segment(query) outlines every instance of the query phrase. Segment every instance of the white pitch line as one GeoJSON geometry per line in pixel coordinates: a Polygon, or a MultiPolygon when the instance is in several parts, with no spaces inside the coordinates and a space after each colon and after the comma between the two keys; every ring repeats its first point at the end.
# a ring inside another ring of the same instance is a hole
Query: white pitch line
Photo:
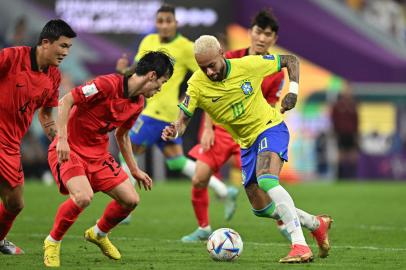
{"type": "MultiPolygon", "coordinates": [[[[393,252],[406,251],[406,248],[379,247],[375,246],[363,246],[341,245],[332,245],[332,249],[354,249],[371,250],[384,251],[393,252]]],[[[117,236],[119,237],[111,237],[114,239],[126,241],[139,241],[137,240],[146,241],[156,241],[157,239],[148,238],[128,237],[123,237],[117,236]]],[[[272,246],[285,247],[288,245],[286,244],[271,242],[267,243],[253,242],[244,242],[245,244],[259,246],[272,246]]],[[[45,238],[47,235],[39,234],[30,234],[28,235],[20,233],[10,233],[10,235],[23,235],[28,237],[37,238],[45,238]]],[[[83,236],[75,235],[67,235],[63,238],[74,239],[83,239],[83,236]]],[[[181,240],[160,239],[158,240],[171,243],[177,243],[181,240]]]]}

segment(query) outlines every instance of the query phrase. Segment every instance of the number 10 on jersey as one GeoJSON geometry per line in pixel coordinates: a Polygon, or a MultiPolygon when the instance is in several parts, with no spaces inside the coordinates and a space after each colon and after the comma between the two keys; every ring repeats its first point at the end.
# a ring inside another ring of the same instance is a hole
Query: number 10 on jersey
{"type": "Polygon", "coordinates": [[[245,110],[244,105],[242,101],[238,101],[240,102],[237,102],[233,104],[231,104],[231,108],[232,108],[234,119],[235,119],[239,118],[243,113],[244,115],[245,110]]]}

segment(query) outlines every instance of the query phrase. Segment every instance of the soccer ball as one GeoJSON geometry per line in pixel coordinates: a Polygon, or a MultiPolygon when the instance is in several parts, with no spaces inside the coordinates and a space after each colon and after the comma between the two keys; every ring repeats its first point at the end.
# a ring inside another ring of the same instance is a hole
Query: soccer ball
{"type": "Polygon", "coordinates": [[[243,242],[240,236],[237,232],[232,229],[228,228],[220,228],[215,231],[209,236],[207,244],[207,249],[212,259],[218,261],[232,261],[238,258],[241,254],[243,250],[243,242]]]}

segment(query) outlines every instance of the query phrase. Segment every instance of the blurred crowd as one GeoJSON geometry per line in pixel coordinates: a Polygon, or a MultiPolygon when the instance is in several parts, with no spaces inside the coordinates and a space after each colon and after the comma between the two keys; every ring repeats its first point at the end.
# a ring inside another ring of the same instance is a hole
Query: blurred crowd
{"type": "Polygon", "coordinates": [[[339,0],[350,8],[369,24],[384,33],[388,33],[396,40],[402,43],[406,44],[406,0],[339,0]]]}

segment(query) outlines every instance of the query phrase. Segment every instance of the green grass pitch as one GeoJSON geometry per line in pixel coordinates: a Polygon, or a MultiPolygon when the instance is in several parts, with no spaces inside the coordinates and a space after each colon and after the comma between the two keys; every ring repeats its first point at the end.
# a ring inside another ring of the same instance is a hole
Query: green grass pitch
{"type": "MultiPolygon", "coordinates": [[[[330,234],[332,249],[329,257],[325,259],[315,258],[314,263],[297,265],[282,265],[277,262],[279,258],[285,256],[289,250],[289,245],[278,232],[273,220],[257,218],[251,212],[249,204],[244,193],[240,193],[237,212],[231,222],[225,222],[223,218],[223,204],[212,195],[210,211],[211,224],[213,228],[226,227],[233,228],[241,234],[244,242],[244,250],[241,257],[235,263],[215,262],[210,259],[204,243],[184,244],[179,241],[180,237],[194,230],[196,225],[190,201],[190,183],[186,181],[169,181],[156,184],[151,192],[140,191],[141,203],[135,211],[130,225],[121,225],[114,229],[110,236],[111,241],[121,250],[122,257],[121,261],[113,261],[102,255],[97,247],[84,241],[83,236],[84,231],[93,224],[103,211],[104,207],[109,200],[105,194],[97,193],[89,208],[84,211],[62,242],[61,257],[62,269],[239,269],[341,269],[345,270],[364,269],[406,269],[406,184],[389,182],[369,183],[315,183],[286,186],[298,207],[309,212],[330,214],[335,219],[330,234]]],[[[47,187],[37,182],[27,182],[25,189],[25,208],[16,221],[8,239],[16,243],[24,249],[26,254],[22,256],[8,256],[0,255],[0,269],[43,269],[42,254],[42,246],[43,240],[50,230],[57,207],[66,198],[58,193],[56,186],[47,187]]],[[[316,256],[317,250],[314,241],[305,230],[307,240],[316,256]]]]}

